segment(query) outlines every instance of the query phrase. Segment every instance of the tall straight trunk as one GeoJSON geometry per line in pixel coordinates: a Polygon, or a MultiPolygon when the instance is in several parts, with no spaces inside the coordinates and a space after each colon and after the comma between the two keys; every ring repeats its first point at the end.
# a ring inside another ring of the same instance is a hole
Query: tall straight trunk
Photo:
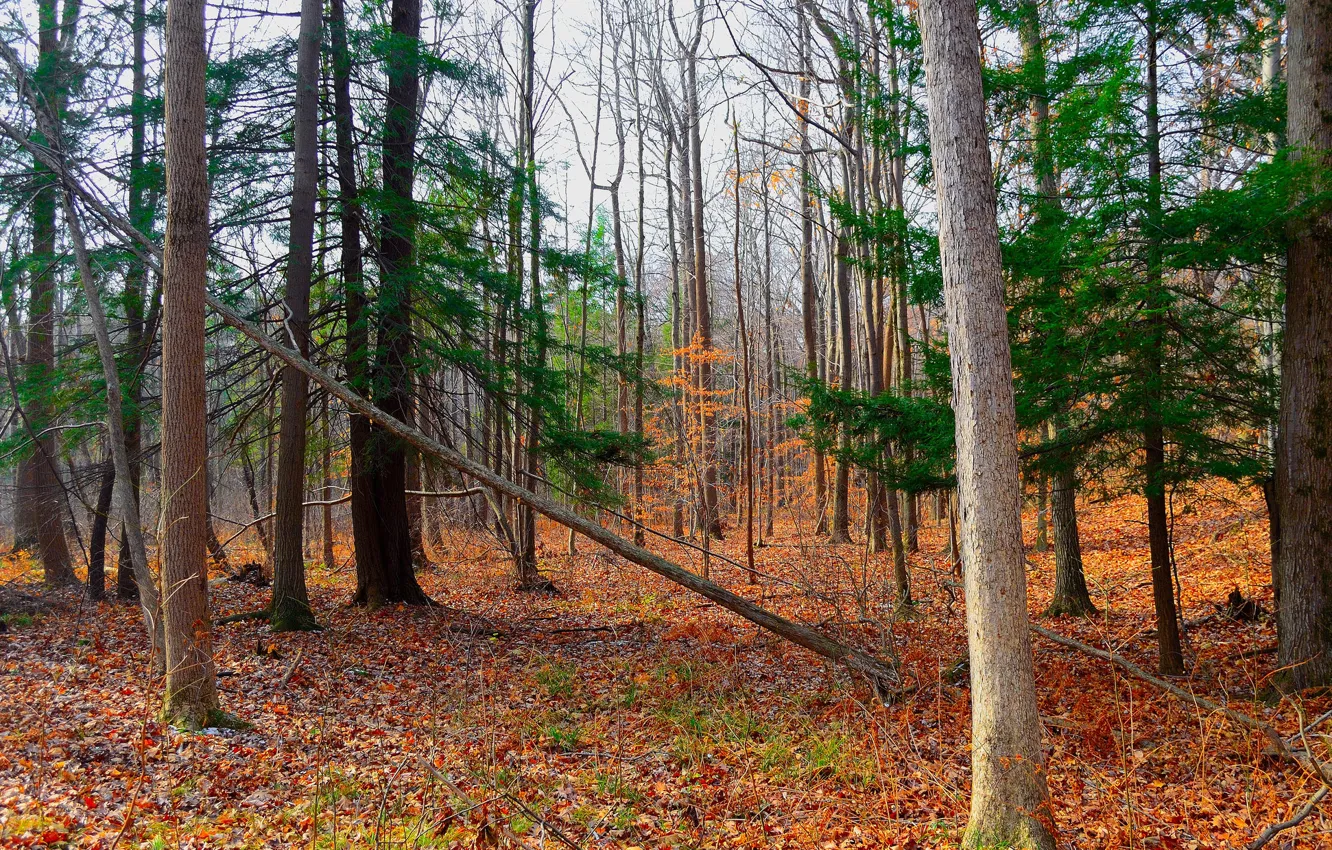
{"type": "Polygon", "coordinates": [[[1045,552],[1048,548],[1049,543],[1047,506],[1048,498],[1048,476],[1041,472],[1037,472],[1035,476],[1036,480],[1036,525],[1034,547],[1036,552],[1045,552]]]}
{"type": "Polygon", "coordinates": [[[686,54],[686,127],[689,153],[691,160],[694,280],[695,334],[700,356],[697,366],[701,432],[699,462],[701,469],[700,525],[706,535],[721,539],[722,529],[718,490],[717,447],[713,370],[711,360],[713,346],[711,308],[707,269],[707,252],[705,235],[703,171],[701,133],[701,115],[697,77],[697,50],[702,30],[702,7],[695,9],[697,31],[690,50],[686,54]]]}
{"type": "Polygon", "coordinates": [[[162,580],[166,660],[166,718],[178,725],[196,729],[215,723],[219,712],[213,656],[206,563],[207,463],[204,306],[207,272],[209,184],[204,144],[206,52],[203,0],[167,0],[165,131],[167,214],[163,269],[162,397],[162,580]]]}
{"type": "MultiPolygon", "coordinates": [[[[58,453],[55,432],[46,432],[56,414],[49,402],[55,384],[56,230],[56,211],[58,195],[56,177],[44,163],[34,157],[33,168],[36,188],[30,204],[32,241],[26,374],[25,378],[30,400],[23,416],[34,443],[33,452],[25,459],[21,479],[30,486],[18,496],[32,505],[37,551],[43,567],[44,581],[51,586],[76,583],[62,517],[64,489],[57,470],[58,453]]],[[[38,4],[38,67],[33,79],[37,97],[48,113],[32,140],[43,147],[62,147],[59,137],[65,98],[65,73],[61,31],[74,24],[73,18],[60,22],[55,0],[42,0],[38,4]]],[[[66,8],[66,15],[76,14],[77,7],[66,8]]]]}
{"type": "MultiPolygon", "coordinates": [[[[385,59],[387,83],[382,150],[382,210],[379,226],[379,287],[376,297],[376,340],[370,378],[372,396],[378,406],[401,421],[413,421],[410,363],[412,346],[411,303],[415,264],[416,214],[413,195],[419,91],[419,66],[417,55],[421,21],[421,0],[392,0],[390,18],[393,41],[385,59]]],[[[377,558],[357,559],[358,585],[354,603],[373,609],[386,603],[427,604],[431,602],[417,582],[412,561],[410,528],[406,502],[407,450],[400,438],[372,424],[365,445],[365,475],[371,500],[377,558]]]]}
{"type": "MultiPolygon", "coordinates": [[[[850,304],[850,287],[851,263],[848,234],[839,231],[835,237],[835,298],[837,318],[837,329],[838,355],[840,362],[840,381],[843,389],[851,389],[852,363],[852,350],[850,304]]],[[[843,427],[838,436],[839,456],[837,461],[834,485],[832,526],[830,530],[829,543],[851,543],[849,524],[850,439],[848,431],[843,427]]]]}
{"type": "MultiPolygon", "coordinates": [[[[528,0],[524,3],[522,106],[523,137],[522,167],[517,176],[523,187],[519,194],[519,209],[523,210],[523,197],[527,197],[528,231],[528,267],[530,300],[529,306],[535,321],[535,368],[531,392],[536,398],[547,391],[543,371],[546,367],[547,341],[546,319],[541,284],[541,205],[536,176],[535,147],[536,120],[535,101],[535,17],[538,0],[528,0]]],[[[539,590],[555,590],[553,583],[538,572],[536,534],[537,514],[529,504],[522,502],[517,506],[521,544],[519,563],[519,579],[521,587],[539,590]]],[[[536,494],[540,475],[540,440],[542,421],[539,405],[535,403],[528,408],[524,458],[524,487],[536,494]]]]}
{"type": "MultiPolygon", "coordinates": [[[[284,318],[290,346],[308,358],[310,345],[309,317],[318,163],[318,110],[319,62],[323,9],[322,0],[301,0],[294,119],[294,176],[291,203],[284,318]]],[[[309,603],[305,572],[304,539],[308,390],[307,378],[292,366],[284,366],[280,374],[282,393],[274,532],[274,573],[269,615],[274,631],[311,630],[318,627],[309,603]]]]}
{"type": "MultiPolygon", "coordinates": [[[[645,294],[643,284],[645,244],[645,198],[644,159],[645,154],[644,123],[639,77],[636,73],[633,77],[633,91],[637,140],[636,154],[638,175],[637,223],[637,241],[634,272],[635,286],[634,316],[635,322],[635,371],[633,431],[640,442],[644,436],[644,351],[646,343],[645,294]]],[[[636,521],[633,532],[634,544],[641,546],[645,544],[644,523],[648,522],[644,502],[645,488],[642,459],[634,462],[632,515],[636,521]]],[[[630,68],[638,68],[638,27],[630,26],[630,68]]]]}
{"type": "Polygon", "coordinates": [[[1175,599],[1166,495],[1166,462],[1163,414],[1165,323],[1169,305],[1164,288],[1161,245],[1162,183],[1159,119],[1158,56],[1158,24],[1154,0],[1148,0],[1146,20],[1146,99],[1148,178],[1148,226],[1146,346],[1145,356],[1146,404],[1143,429],[1145,496],[1147,508],[1153,597],[1157,623],[1158,667],[1162,674],[1177,675],[1185,672],[1175,599]]]}
{"type": "MultiPolygon", "coordinates": [[[[813,153],[809,138],[809,125],[802,112],[798,125],[801,150],[800,167],[801,246],[800,265],[802,304],[802,321],[807,380],[814,381],[819,379],[818,299],[815,279],[813,226],[814,220],[812,189],[812,165],[813,153]]],[[[811,93],[810,29],[806,14],[806,0],[797,0],[802,72],[799,84],[799,96],[801,104],[808,104],[811,93]]],[[[816,524],[815,533],[821,535],[827,533],[827,494],[826,465],[823,450],[815,448],[813,452],[816,524]]]]}
{"type": "Polygon", "coordinates": [[[672,183],[673,154],[677,144],[667,117],[664,163],[667,208],[666,212],[671,276],[671,327],[673,352],[672,357],[673,375],[677,385],[672,395],[675,418],[674,422],[673,463],[676,470],[675,492],[672,497],[672,534],[678,538],[684,535],[684,515],[685,491],[684,472],[687,462],[686,439],[686,417],[684,395],[685,374],[684,341],[684,306],[681,302],[684,277],[676,241],[676,222],[675,193],[672,183]]]}
{"type": "MultiPolygon", "coordinates": [[[[139,501],[141,466],[139,457],[141,446],[141,398],[143,362],[146,358],[144,308],[144,284],[147,271],[146,264],[133,258],[126,275],[121,302],[126,319],[126,342],[127,360],[133,368],[125,388],[126,406],[124,429],[125,448],[129,461],[131,491],[137,508],[139,501]]],[[[147,201],[151,175],[145,165],[146,133],[148,106],[146,91],[146,41],[147,25],[146,0],[134,0],[132,23],[133,52],[128,210],[131,223],[140,233],[151,233],[153,226],[153,204],[147,201]]],[[[128,546],[122,544],[118,558],[117,595],[124,600],[139,598],[133,565],[128,546]]],[[[121,528],[121,541],[126,540],[127,529],[121,528]]]]}
{"type": "Polygon", "coordinates": [[[948,322],[956,428],[958,491],[962,514],[961,534],[972,701],[972,790],[970,818],[963,842],[966,847],[1055,848],[1054,822],[1044,770],[1029,630],[1019,510],[1020,490],[1016,420],[994,183],[987,136],[979,51],[978,8],[973,0],[924,0],[919,9],[937,191],[941,263],[948,322]]]}
{"type": "MultiPolygon", "coordinates": [[[[1287,686],[1296,689],[1332,683],[1332,455],[1327,450],[1332,441],[1332,304],[1332,215],[1324,209],[1318,216],[1293,224],[1287,258],[1286,326],[1281,365],[1282,387],[1275,491],[1280,510],[1280,547],[1276,571],[1278,643],[1278,662],[1287,686]]],[[[1288,136],[1299,157],[1316,157],[1325,168],[1332,165],[1332,25],[1332,6],[1325,0],[1292,0],[1288,6],[1288,136]]]]}
{"type": "MultiPolygon", "coordinates": [[[[1060,452],[1058,469],[1046,478],[1049,483],[1049,522],[1055,553],[1055,592],[1046,614],[1053,615],[1088,616],[1097,613],[1087,590],[1081,555],[1077,514],[1077,485],[1076,460],[1067,452],[1060,452]]],[[[1051,137],[1047,63],[1038,0],[1024,0],[1020,7],[1019,33],[1023,48],[1023,61],[1033,88],[1030,103],[1033,168],[1039,195],[1036,213],[1038,220],[1060,212],[1062,205],[1051,137]]],[[[1053,443],[1059,443],[1059,429],[1052,419],[1047,425],[1047,437],[1053,443]]],[[[1038,523],[1038,545],[1042,527],[1038,523]]]]}
{"type": "Polygon", "coordinates": [[[742,380],[741,384],[743,440],[742,449],[742,474],[745,492],[746,563],[748,579],[752,583],[757,583],[758,579],[754,564],[755,499],[753,414],[751,405],[752,375],[749,338],[747,328],[742,287],[740,248],[741,210],[741,168],[739,142],[739,121],[734,122],[734,209],[735,217],[733,239],[733,279],[737,313],[738,341],[742,356],[742,380]]]}
{"type": "MultiPolygon", "coordinates": [[[[349,386],[366,398],[370,395],[370,353],[369,322],[361,245],[362,218],[357,185],[354,115],[350,92],[351,57],[348,50],[344,0],[330,0],[329,21],[334,103],[334,120],[339,202],[341,260],[347,329],[346,366],[349,386]]],[[[381,592],[379,579],[385,571],[381,555],[375,480],[378,474],[370,458],[371,423],[366,417],[349,409],[349,480],[354,553],[358,582],[357,599],[372,609],[388,602],[381,592]]]]}
{"type": "Polygon", "coordinates": [[[766,475],[766,513],[760,536],[760,546],[765,535],[771,539],[774,529],[777,459],[777,367],[775,359],[775,332],[772,305],[772,239],[770,194],[768,174],[764,173],[760,192],[763,215],[764,258],[762,291],[764,318],[766,398],[767,414],[765,418],[764,459],[763,467],[766,475]]]}

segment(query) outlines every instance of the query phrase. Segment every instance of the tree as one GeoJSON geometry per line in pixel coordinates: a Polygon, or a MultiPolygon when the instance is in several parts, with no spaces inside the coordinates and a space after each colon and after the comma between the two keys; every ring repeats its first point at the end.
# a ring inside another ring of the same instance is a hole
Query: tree
{"type": "Polygon", "coordinates": [[[1027,623],[1026,585],[1019,513],[1020,489],[1015,408],[997,219],[997,204],[986,127],[979,52],[978,9],[970,0],[925,0],[920,8],[929,121],[939,206],[939,240],[948,323],[956,419],[957,470],[972,699],[972,798],[965,847],[1055,848],[1053,816],[1044,774],[1031,645],[1027,623]]]}
{"type": "MultiPolygon", "coordinates": [[[[379,232],[379,283],[374,312],[376,339],[369,377],[371,396],[385,411],[404,421],[412,421],[411,371],[412,341],[411,317],[417,217],[413,195],[420,81],[421,0],[394,0],[391,7],[391,31],[386,44],[386,110],[382,143],[383,180],[379,232]]],[[[406,447],[397,437],[371,424],[364,445],[365,456],[356,469],[361,478],[356,484],[369,499],[361,508],[369,512],[370,521],[357,541],[357,603],[373,609],[388,603],[426,604],[430,601],[417,583],[411,557],[411,538],[406,501],[406,447]]]]}
{"type": "MultiPolygon", "coordinates": [[[[34,157],[36,190],[31,202],[32,248],[30,267],[29,325],[25,381],[28,397],[23,419],[34,446],[19,475],[25,487],[20,501],[29,505],[36,544],[47,585],[72,584],[75,580],[62,517],[64,493],[58,470],[56,432],[48,430],[53,418],[50,401],[55,385],[56,278],[57,274],[56,234],[57,180],[45,163],[34,157]]],[[[58,14],[56,0],[43,0],[38,5],[38,65],[32,81],[37,108],[52,118],[49,122],[37,122],[39,127],[46,126],[47,132],[37,131],[33,142],[44,147],[59,146],[71,72],[65,57],[72,45],[79,7],[67,5],[63,22],[58,14]]]]}
{"type": "Polygon", "coordinates": [[[206,561],[207,507],[207,436],[205,402],[205,297],[209,241],[209,185],[205,144],[205,79],[207,62],[203,0],[168,0],[166,39],[166,234],[163,261],[162,399],[162,532],[161,553],[166,665],[165,719],[186,728],[200,728],[217,722],[220,714],[213,658],[206,561]]]}
{"type": "MultiPolygon", "coordinates": [[[[318,177],[318,107],[319,61],[323,8],[321,0],[302,0],[297,62],[294,143],[294,178],[292,191],[284,321],[292,347],[308,358],[310,343],[309,320],[316,192],[318,177]]],[[[273,593],[269,609],[270,621],[275,631],[308,630],[318,627],[310,607],[306,584],[303,539],[307,433],[308,383],[304,375],[289,365],[281,370],[282,393],[274,535],[273,593]]]]}
{"type": "MultiPolygon", "coordinates": [[[[1292,224],[1287,258],[1286,327],[1281,362],[1282,379],[1275,490],[1280,510],[1280,542],[1275,574],[1278,634],[1278,662],[1287,686],[1296,689],[1332,683],[1332,455],[1327,451],[1332,442],[1332,211],[1325,203],[1292,224]]],[[[1314,185],[1326,191],[1328,170],[1332,165],[1332,5],[1324,0],[1293,0],[1288,5],[1288,128],[1291,156],[1316,174],[1314,185]]]]}

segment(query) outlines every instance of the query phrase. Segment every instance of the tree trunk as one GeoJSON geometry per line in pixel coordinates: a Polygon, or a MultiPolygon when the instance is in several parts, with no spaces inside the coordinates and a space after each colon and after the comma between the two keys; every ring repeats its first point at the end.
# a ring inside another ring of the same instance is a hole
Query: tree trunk
{"type": "MultiPolygon", "coordinates": [[[[133,258],[125,279],[122,300],[126,321],[126,359],[133,368],[124,390],[127,404],[124,425],[125,448],[129,463],[131,492],[137,511],[140,496],[141,404],[142,372],[146,358],[145,342],[155,334],[146,333],[144,311],[144,283],[148,271],[145,263],[133,258]]],[[[131,107],[130,182],[128,190],[128,210],[131,222],[141,233],[150,233],[153,227],[154,205],[146,200],[150,183],[154,178],[145,166],[146,130],[148,111],[146,92],[146,41],[147,25],[146,0],[134,0],[133,19],[133,61],[131,107]]],[[[127,529],[122,527],[117,573],[117,596],[122,599],[139,599],[139,594],[129,547],[123,543],[127,538],[127,529]]]]}
{"type": "MultiPolygon", "coordinates": [[[[160,671],[166,659],[163,615],[160,607],[157,583],[148,563],[141,522],[134,490],[122,410],[123,398],[118,367],[103,306],[92,276],[91,263],[82,228],[74,208],[72,193],[65,189],[65,213],[94,332],[107,391],[108,411],[107,415],[108,435],[113,475],[111,480],[112,496],[123,524],[122,553],[127,551],[145,625],[153,652],[154,666],[160,671]]],[[[104,517],[106,510],[99,496],[99,514],[104,517]]],[[[207,506],[205,488],[205,515],[207,506]]]]}
{"type": "MultiPolygon", "coordinates": [[[[798,123],[801,149],[800,162],[801,249],[800,266],[802,301],[802,321],[806,363],[806,378],[811,381],[819,380],[818,301],[814,268],[815,264],[813,230],[814,219],[812,189],[812,149],[809,139],[809,125],[803,113],[798,123]]],[[[797,3],[802,69],[799,85],[799,101],[808,105],[811,92],[810,34],[804,0],[797,3]]],[[[822,450],[815,448],[813,452],[816,526],[815,533],[821,535],[827,532],[827,488],[825,459],[822,450]]]]}
{"type": "MultiPolygon", "coordinates": [[[[56,383],[54,342],[56,291],[56,210],[58,194],[56,177],[45,164],[34,158],[33,166],[36,189],[31,200],[32,270],[30,276],[29,325],[25,382],[29,399],[24,418],[34,443],[33,453],[25,459],[21,478],[30,488],[18,495],[21,500],[30,502],[38,552],[42,564],[45,584],[55,586],[76,583],[62,517],[63,486],[56,467],[57,445],[55,434],[46,432],[56,414],[48,403],[56,383]]],[[[34,78],[38,100],[51,106],[47,120],[41,121],[33,139],[39,145],[61,148],[60,129],[65,97],[62,80],[66,72],[62,55],[60,31],[75,24],[72,18],[59,22],[56,0],[41,0],[38,5],[38,68],[34,78]]]]}
{"type": "MultiPolygon", "coordinates": [[[[1332,265],[1332,215],[1324,209],[1317,217],[1292,224],[1287,259],[1286,327],[1281,365],[1282,387],[1275,487],[1280,519],[1280,545],[1276,573],[1278,642],[1278,668],[1284,670],[1282,685],[1294,689],[1332,684],[1332,454],[1327,450],[1332,443],[1332,265]]],[[[1288,6],[1288,123],[1290,144],[1298,150],[1293,156],[1319,158],[1324,168],[1332,165],[1332,15],[1328,0],[1292,0],[1288,6]]]]}
{"type": "MultiPolygon", "coordinates": [[[[293,348],[308,358],[310,345],[309,314],[318,164],[318,110],[319,60],[323,11],[322,0],[302,0],[298,44],[294,129],[294,175],[291,204],[284,324],[293,348]]],[[[307,378],[296,369],[285,365],[281,372],[282,396],[274,532],[274,571],[269,620],[274,631],[308,631],[319,627],[310,606],[305,574],[304,539],[308,389],[307,378]]]]}
{"type": "Polygon", "coordinates": [[[740,390],[742,397],[742,476],[745,493],[746,565],[749,583],[759,582],[754,559],[755,504],[753,416],[751,407],[752,375],[750,349],[742,288],[740,249],[741,205],[741,168],[739,142],[739,121],[734,124],[734,210],[735,216],[733,240],[733,279],[737,313],[738,343],[742,357],[742,379],[740,390]]]}
{"type": "Polygon", "coordinates": [[[1051,479],[1050,498],[1055,557],[1055,586],[1053,598],[1045,612],[1047,616],[1092,616],[1098,612],[1090,597],[1085,578],[1080,547],[1076,506],[1077,482],[1075,470],[1070,466],[1059,470],[1051,479]]]}
{"type": "Polygon", "coordinates": [[[95,601],[104,600],[106,592],[105,562],[108,521],[115,481],[115,466],[110,460],[103,462],[96,506],[93,514],[90,534],[87,579],[86,585],[89,598],[95,601]]]}
{"type": "MultiPolygon", "coordinates": [[[[839,230],[835,238],[835,298],[837,317],[837,336],[840,365],[840,384],[842,389],[851,389],[852,351],[850,305],[850,255],[847,235],[839,230]]],[[[837,460],[833,498],[833,512],[829,543],[851,543],[849,524],[850,437],[847,428],[841,428],[838,437],[839,456],[837,460]]]]}
{"type": "Polygon", "coordinates": [[[948,320],[956,425],[957,469],[972,698],[972,793],[970,817],[963,844],[969,847],[1055,848],[1054,823],[1044,771],[1029,630],[1019,510],[1020,494],[1015,407],[996,210],[997,205],[984,116],[977,5],[970,0],[925,0],[919,8],[938,200],[941,260],[948,320]]]}
{"type": "Polygon", "coordinates": [[[1146,407],[1144,419],[1144,494],[1147,505],[1152,583],[1157,625],[1159,671],[1169,676],[1185,672],[1175,599],[1166,498],[1166,462],[1163,414],[1163,368],[1166,313],[1168,309],[1162,272],[1161,225],[1162,184],[1158,97],[1158,26],[1154,0],[1149,0],[1147,9],[1146,106],[1148,170],[1148,295],[1146,365],[1146,407]]]}
{"type": "Polygon", "coordinates": [[[719,539],[723,537],[718,491],[717,449],[713,371],[711,360],[713,345],[710,296],[708,284],[706,239],[705,234],[701,118],[697,77],[697,51],[702,31],[702,7],[695,10],[697,28],[685,61],[687,119],[685,123],[691,166],[694,280],[695,334],[700,356],[697,368],[701,431],[699,464],[701,481],[700,524],[705,534],[719,539]]]}
{"type": "Polygon", "coordinates": [[[1040,552],[1047,551],[1049,543],[1047,506],[1048,494],[1048,477],[1039,471],[1036,475],[1036,527],[1034,545],[1035,551],[1040,552]]]}
{"type": "MultiPolygon", "coordinates": [[[[376,299],[377,336],[370,390],[377,405],[402,422],[413,419],[409,362],[412,348],[411,305],[417,215],[414,208],[415,146],[418,122],[419,70],[417,55],[421,18],[421,0],[393,0],[390,18],[394,40],[385,60],[388,79],[382,150],[383,178],[383,211],[380,222],[380,284],[376,299]]],[[[385,603],[430,604],[417,582],[411,557],[411,539],[406,502],[406,447],[397,437],[372,425],[364,444],[365,456],[358,485],[370,496],[367,503],[378,557],[357,558],[358,588],[353,602],[373,609],[385,603]]]]}
{"type": "MultiPolygon", "coordinates": [[[[331,413],[326,399],[323,409],[322,423],[323,429],[321,499],[326,502],[333,500],[332,455],[331,444],[332,440],[331,413]]],[[[332,512],[332,504],[324,504],[321,509],[322,556],[324,569],[331,573],[337,568],[334,551],[334,542],[332,512]]]]}
{"type": "Polygon", "coordinates": [[[219,711],[212,648],[206,562],[207,456],[204,307],[206,294],[209,185],[204,145],[206,52],[203,0],[167,0],[166,148],[167,216],[163,268],[164,323],[162,337],[162,581],[166,652],[166,719],[189,729],[215,724],[219,711]]]}

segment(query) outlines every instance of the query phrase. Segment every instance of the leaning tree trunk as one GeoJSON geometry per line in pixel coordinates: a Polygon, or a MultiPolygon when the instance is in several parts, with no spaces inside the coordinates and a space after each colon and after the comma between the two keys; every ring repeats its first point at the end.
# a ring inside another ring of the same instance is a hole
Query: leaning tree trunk
{"type": "Polygon", "coordinates": [[[219,711],[212,647],[206,564],[207,462],[204,311],[207,269],[209,184],[204,144],[206,52],[203,0],[168,0],[165,151],[166,155],[167,215],[163,267],[164,319],[162,337],[162,582],[166,652],[166,719],[181,726],[197,729],[215,722],[219,711]]]}
{"type": "MultiPolygon", "coordinates": [[[[1327,450],[1332,443],[1332,314],[1332,214],[1324,207],[1319,216],[1293,224],[1287,258],[1286,330],[1281,364],[1282,388],[1275,491],[1280,510],[1280,544],[1276,571],[1278,646],[1278,668],[1284,670],[1282,685],[1295,689],[1332,684],[1332,454],[1327,450]]],[[[1332,25],[1332,5],[1325,0],[1292,0],[1288,6],[1288,137],[1298,157],[1318,157],[1324,169],[1332,165],[1332,25]]]]}
{"type": "Polygon", "coordinates": [[[165,662],[165,641],[163,618],[159,605],[158,586],[149,566],[132,473],[122,408],[124,396],[105,312],[92,275],[91,262],[82,227],[76,213],[71,190],[65,189],[65,213],[101,362],[107,393],[107,435],[111,457],[109,480],[104,482],[98,510],[102,525],[104,563],[105,514],[110,503],[106,501],[108,484],[122,523],[122,552],[127,552],[145,625],[153,652],[154,665],[160,673],[165,662]]]}
{"type": "Polygon", "coordinates": [[[941,261],[948,321],[956,424],[957,468],[972,697],[972,800],[964,846],[1055,849],[1054,824],[1044,770],[1029,631],[1019,507],[1021,494],[1011,362],[996,214],[997,205],[986,131],[979,51],[978,10],[973,0],[925,0],[919,8],[938,199],[941,261]]]}
{"type": "MultiPolygon", "coordinates": [[[[289,343],[307,358],[310,345],[309,316],[318,162],[318,107],[319,57],[323,9],[322,0],[302,0],[298,44],[294,131],[294,176],[291,203],[284,325],[290,337],[289,343]]],[[[305,571],[304,538],[308,389],[307,378],[294,367],[284,366],[281,372],[282,393],[274,532],[274,574],[269,616],[274,631],[309,631],[318,627],[309,602],[305,571]]]]}

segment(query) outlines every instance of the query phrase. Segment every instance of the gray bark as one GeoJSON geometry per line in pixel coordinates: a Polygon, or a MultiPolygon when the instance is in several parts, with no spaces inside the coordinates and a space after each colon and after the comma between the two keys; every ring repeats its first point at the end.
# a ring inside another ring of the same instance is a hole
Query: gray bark
{"type": "Polygon", "coordinates": [[[938,194],[941,255],[953,380],[961,538],[972,693],[972,800],[964,846],[1054,849],[1054,819],[1044,772],[1027,609],[1019,508],[1020,493],[1015,407],[996,214],[997,207],[985,123],[979,51],[978,10],[973,0],[925,0],[920,7],[930,131],[938,194]]]}

